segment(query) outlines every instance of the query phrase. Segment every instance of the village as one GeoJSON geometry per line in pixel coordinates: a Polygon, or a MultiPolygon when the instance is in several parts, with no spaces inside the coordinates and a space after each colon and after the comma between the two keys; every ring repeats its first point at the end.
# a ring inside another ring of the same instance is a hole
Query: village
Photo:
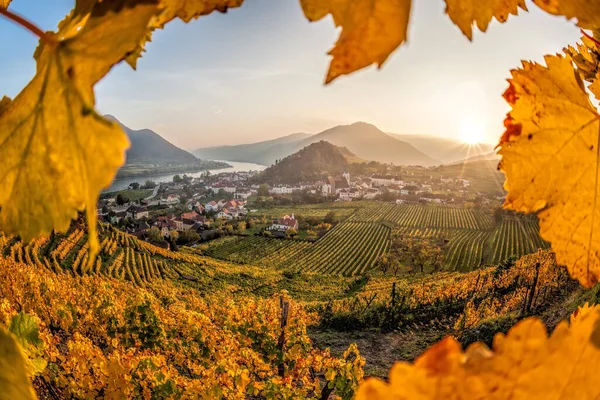
{"type": "MultiPolygon", "coordinates": [[[[212,174],[207,173],[195,178],[176,175],[171,182],[157,184],[148,180],[145,184],[132,183],[128,190],[107,194],[101,197],[98,206],[99,219],[137,237],[153,241],[165,247],[173,247],[175,243],[190,244],[211,240],[227,234],[247,234],[251,233],[282,237],[295,236],[298,232],[298,221],[292,213],[268,220],[255,209],[269,205],[335,202],[347,202],[361,200],[376,200],[397,203],[420,203],[451,204],[462,203],[473,198],[472,192],[468,190],[471,184],[470,180],[451,177],[430,178],[420,175],[407,179],[397,175],[352,176],[348,171],[338,176],[331,176],[326,180],[299,183],[295,185],[266,185],[257,179],[257,171],[212,174]],[[130,198],[132,193],[148,194],[142,197],[130,198]]],[[[480,201],[497,201],[501,199],[480,196],[480,201]]]]}

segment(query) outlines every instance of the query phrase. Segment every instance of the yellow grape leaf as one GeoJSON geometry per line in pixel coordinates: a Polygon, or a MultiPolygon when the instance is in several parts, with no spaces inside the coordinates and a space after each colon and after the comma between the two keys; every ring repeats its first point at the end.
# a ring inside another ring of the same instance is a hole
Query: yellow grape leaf
{"type": "Polygon", "coordinates": [[[7,332],[3,329],[0,329],[0,400],[33,400],[37,398],[27,375],[26,370],[24,357],[15,339],[7,332]]]}
{"type": "Polygon", "coordinates": [[[600,308],[596,306],[582,309],[571,318],[570,326],[564,321],[560,323],[549,338],[543,323],[535,317],[526,319],[518,323],[505,335],[500,333],[495,336],[492,351],[483,343],[474,343],[463,352],[459,343],[450,336],[426,350],[413,364],[402,362],[396,363],[390,371],[388,384],[378,379],[368,379],[360,385],[355,400],[448,399],[460,400],[481,399],[505,400],[534,399],[570,399],[577,400],[596,399],[600,394],[600,387],[597,383],[597,366],[600,361],[600,348],[596,338],[600,322],[600,308]]]}
{"type": "Polygon", "coordinates": [[[5,96],[3,96],[1,100],[0,98],[0,114],[2,113],[4,109],[8,107],[8,106],[12,101],[9,97],[5,96]]]}
{"type": "Polygon", "coordinates": [[[407,31],[411,6],[411,0],[300,0],[306,17],[311,21],[316,21],[331,13],[336,26],[341,26],[342,30],[336,44],[329,52],[332,58],[325,82],[329,83],[341,75],[349,74],[372,64],[376,64],[380,67],[394,50],[407,40],[407,31]]]}
{"type": "Polygon", "coordinates": [[[12,102],[4,100],[0,104],[0,188],[0,228],[7,234],[19,234],[25,241],[55,229],[65,231],[79,210],[86,208],[89,224],[90,260],[94,260],[98,245],[96,234],[96,202],[100,190],[110,184],[118,168],[124,161],[124,152],[128,146],[128,139],[119,126],[103,118],[94,111],[93,85],[129,52],[133,50],[145,32],[149,19],[159,11],[155,2],[147,1],[108,0],[94,5],[90,12],[78,21],[78,29],[67,21],[62,23],[63,28],[56,34],[48,33],[48,42],[42,41],[36,52],[37,72],[34,78],[12,102]]]}
{"type": "Polygon", "coordinates": [[[473,32],[473,25],[476,25],[482,32],[486,31],[489,24],[494,17],[501,23],[506,22],[510,14],[517,15],[519,7],[527,11],[525,0],[446,0],[446,12],[453,22],[458,26],[465,36],[472,40],[473,32]]]}
{"type": "Polygon", "coordinates": [[[499,153],[502,157],[499,167],[503,170],[506,176],[505,187],[508,193],[503,207],[522,212],[538,212],[541,236],[552,244],[558,263],[567,266],[572,277],[579,280],[584,287],[591,287],[597,282],[600,275],[600,203],[598,196],[599,176],[599,116],[569,58],[557,55],[545,57],[547,67],[535,63],[523,62],[523,69],[513,70],[510,85],[504,96],[512,108],[505,121],[506,130],[501,140],[499,153]]]}
{"type": "Polygon", "coordinates": [[[164,25],[177,17],[187,23],[198,17],[210,14],[215,11],[225,13],[230,8],[236,8],[241,6],[244,0],[160,0],[160,5],[163,9],[162,13],[150,21],[147,33],[136,48],[126,59],[128,64],[135,69],[137,65],[137,61],[145,50],[144,49],[145,43],[151,41],[152,33],[154,30],[164,28],[164,25]]]}
{"type": "Polygon", "coordinates": [[[559,16],[563,16],[569,19],[577,19],[577,25],[582,28],[587,29],[595,29],[600,28],[600,2],[593,0],[533,0],[534,4],[551,14],[559,16]]]}
{"type": "Polygon", "coordinates": [[[12,0],[0,0],[0,8],[2,8],[7,9],[9,5],[12,0]]]}

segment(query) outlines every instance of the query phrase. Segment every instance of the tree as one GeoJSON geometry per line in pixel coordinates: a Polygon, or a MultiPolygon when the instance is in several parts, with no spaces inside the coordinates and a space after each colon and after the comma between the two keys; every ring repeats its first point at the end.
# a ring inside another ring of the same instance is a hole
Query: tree
{"type": "Polygon", "coordinates": [[[189,230],[184,230],[179,236],[177,242],[180,244],[188,244],[199,241],[200,239],[200,235],[195,231],[191,229],[189,230]]]}
{"type": "Polygon", "coordinates": [[[330,224],[337,222],[337,220],[335,212],[331,211],[324,216],[323,222],[330,224]]]}
{"type": "Polygon", "coordinates": [[[177,175],[174,175],[173,180],[174,183],[180,183],[184,180],[182,178],[179,174],[175,174],[177,175]]]}
{"type": "Polygon", "coordinates": [[[117,204],[119,205],[123,205],[129,202],[129,199],[125,196],[121,194],[118,194],[116,200],[117,204]]]}
{"type": "Polygon", "coordinates": [[[163,240],[163,236],[161,233],[160,229],[157,228],[159,227],[152,226],[146,233],[147,237],[149,241],[156,242],[161,241],[163,240]]]}
{"type": "Polygon", "coordinates": [[[140,188],[140,184],[137,182],[133,182],[129,184],[129,187],[134,190],[138,190],[140,188]]]}
{"type": "Polygon", "coordinates": [[[258,189],[257,192],[258,196],[265,197],[269,196],[269,187],[265,184],[261,184],[258,189]]]}
{"type": "Polygon", "coordinates": [[[296,236],[298,234],[297,230],[293,228],[290,228],[286,230],[286,235],[292,238],[296,236]]]}
{"type": "Polygon", "coordinates": [[[444,258],[442,248],[444,241],[440,239],[422,238],[404,234],[394,233],[392,236],[390,248],[388,255],[388,266],[394,270],[394,274],[398,273],[401,265],[407,266],[422,272],[426,271],[431,272],[438,271],[443,266],[444,258]]]}
{"type": "Polygon", "coordinates": [[[240,222],[239,222],[237,226],[237,230],[239,233],[243,233],[246,229],[246,222],[242,221],[240,222]]]}
{"type": "Polygon", "coordinates": [[[106,205],[103,205],[102,208],[102,214],[108,214],[110,210],[106,205]]]}
{"type": "Polygon", "coordinates": [[[142,188],[147,189],[153,189],[158,185],[155,182],[150,180],[146,180],[146,181],[142,187],[142,188]]]}

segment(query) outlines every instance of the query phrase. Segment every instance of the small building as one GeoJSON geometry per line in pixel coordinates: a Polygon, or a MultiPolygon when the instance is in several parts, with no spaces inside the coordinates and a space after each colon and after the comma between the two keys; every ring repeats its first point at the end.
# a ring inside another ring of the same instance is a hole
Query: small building
{"type": "Polygon", "coordinates": [[[287,231],[288,229],[292,229],[292,228],[296,230],[298,229],[298,222],[295,218],[294,214],[290,215],[292,216],[286,215],[282,218],[278,219],[271,225],[270,230],[279,231],[287,231]]]}
{"type": "Polygon", "coordinates": [[[252,194],[251,191],[241,190],[242,191],[237,191],[234,196],[237,199],[247,200],[252,194]]]}
{"type": "Polygon", "coordinates": [[[127,216],[129,216],[134,219],[147,218],[148,218],[149,214],[147,207],[143,206],[139,206],[133,205],[128,208],[126,212],[127,216]]]}
{"type": "Polygon", "coordinates": [[[218,203],[216,201],[212,201],[208,203],[207,203],[205,207],[206,212],[217,212],[219,209],[218,203]]]}

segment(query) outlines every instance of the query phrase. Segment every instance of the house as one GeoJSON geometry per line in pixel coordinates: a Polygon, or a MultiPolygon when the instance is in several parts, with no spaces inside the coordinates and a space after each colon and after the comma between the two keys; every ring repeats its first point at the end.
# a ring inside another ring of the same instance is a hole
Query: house
{"type": "Polygon", "coordinates": [[[237,191],[234,196],[237,199],[241,199],[246,200],[252,195],[251,191],[241,190],[243,191],[237,191]]]}
{"type": "Polygon", "coordinates": [[[401,177],[397,176],[389,175],[373,175],[371,178],[371,184],[374,186],[384,186],[399,185],[403,185],[404,183],[401,177]]]}
{"type": "Polygon", "coordinates": [[[328,183],[324,183],[321,187],[321,195],[325,197],[331,194],[333,190],[333,186],[332,185],[328,183]]]}
{"type": "Polygon", "coordinates": [[[281,195],[282,194],[290,194],[293,192],[293,188],[288,186],[278,186],[271,188],[269,191],[269,193],[273,194],[277,194],[281,195]]]}
{"type": "Polygon", "coordinates": [[[219,210],[223,209],[225,205],[227,202],[227,201],[222,199],[217,202],[218,208],[219,210]]]}
{"type": "Polygon", "coordinates": [[[360,196],[360,191],[355,188],[352,188],[348,189],[344,189],[340,190],[339,195],[339,199],[343,201],[350,201],[353,199],[359,198],[360,196]]]}
{"type": "Polygon", "coordinates": [[[231,200],[227,202],[223,205],[223,209],[224,208],[230,209],[237,208],[238,204],[237,201],[233,200],[231,200]]]}
{"type": "Polygon", "coordinates": [[[139,206],[133,205],[128,208],[126,212],[127,216],[129,216],[134,219],[147,218],[148,218],[149,214],[147,207],[143,206],[139,206]]]}
{"type": "Polygon", "coordinates": [[[219,209],[218,203],[215,201],[211,201],[205,205],[205,211],[208,212],[217,212],[219,209]]]}
{"type": "Polygon", "coordinates": [[[281,231],[285,231],[292,228],[296,230],[298,229],[298,222],[295,218],[294,214],[290,215],[292,216],[286,215],[282,218],[278,219],[271,225],[270,230],[281,231]]]}
{"type": "Polygon", "coordinates": [[[370,188],[366,189],[363,195],[363,198],[366,199],[370,200],[375,198],[381,192],[377,189],[373,188],[370,188]]]}
{"type": "Polygon", "coordinates": [[[234,218],[232,214],[226,209],[224,209],[216,214],[217,218],[225,219],[227,220],[231,220],[234,218]]]}
{"type": "Polygon", "coordinates": [[[155,224],[156,227],[161,230],[161,235],[164,237],[169,237],[171,231],[177,230],[177,226],[175,222],[172,220],[167,219],[164,217],[159,217],[164,219],[159,219],[155,224]]]}
{"type": "Polygon", "coordinates": [[[169,194],[166,199],[161,199],[161,203],[169,205],[179,204],[179,197],[175,194],[169,194]]]}

